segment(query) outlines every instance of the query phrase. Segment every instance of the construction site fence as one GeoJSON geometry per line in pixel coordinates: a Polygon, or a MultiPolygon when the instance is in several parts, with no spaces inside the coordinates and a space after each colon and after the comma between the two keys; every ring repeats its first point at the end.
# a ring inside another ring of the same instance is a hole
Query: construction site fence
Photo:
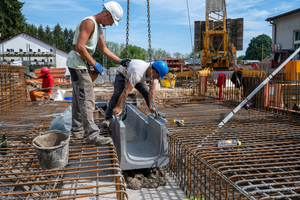
{"type": "MultiPolygon", "coordinates": [[[[300,116],[300,78],[295,76],[293,80],[291,73],[279,73],[272,79],[259,91],[255,94],[249,102],[245,105],[245,109],[254,109],[274,113],[281,115],[299,118],[300,116]]],[[[232,104],[237,105],[246,97],[250,94],[267,78],[269,74],[265,73],[261,75],[257,73],[249,74],[245,77],[242,76],[240,85],[236,82],[231,81],[232,74],[226,74],[226,83],[217,88],[218,76],[220,74],[216,73],[209,77],[201,77],[196,80],[193,88],[191,89],[195,95],[215,98],[232,104]]]]}
{"type": "Polygon", "coordinates": [[[19,106],[21,102],[25,102],[26,100],[26,82],[24,73],[26,72],[26,67],[19,66],[5,65],[0,65],[0,106],[0,112],[4,110],[10,109],[10,108],[19,106]]]}

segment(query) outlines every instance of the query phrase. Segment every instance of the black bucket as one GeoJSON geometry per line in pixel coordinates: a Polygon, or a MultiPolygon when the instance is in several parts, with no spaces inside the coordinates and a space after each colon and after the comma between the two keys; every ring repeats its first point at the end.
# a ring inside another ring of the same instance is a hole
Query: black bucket
{"type": "Polygon", "coordinates": [[[60,131],[57,131],[53,130],[55,131],[50,131],[44,134],[37,137],[33,140],[33,145],[35,149],[40,167],[43,169],[60,169],[66,166],[68,162],[69,150],[69,142],[70,138],[68,134],[60,131]]]}

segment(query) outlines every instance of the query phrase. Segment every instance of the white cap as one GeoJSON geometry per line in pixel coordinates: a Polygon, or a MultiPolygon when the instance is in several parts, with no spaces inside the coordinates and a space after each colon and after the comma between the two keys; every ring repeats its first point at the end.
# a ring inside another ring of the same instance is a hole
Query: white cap
{"type": "Polygon", "coordinates": [[[118,22],[122,19],[123,14],[123,10],[121,6],[116,2],[115,1],[111,1],[109,2],[104,4],[104,6],[107,10],[108,11],[109,11],[113,19],[115,24],[118,26],[118,22]]]}

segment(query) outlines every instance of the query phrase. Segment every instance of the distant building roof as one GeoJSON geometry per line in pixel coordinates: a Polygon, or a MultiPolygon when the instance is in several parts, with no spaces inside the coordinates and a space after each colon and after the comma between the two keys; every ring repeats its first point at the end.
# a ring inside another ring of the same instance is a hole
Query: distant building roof
{"type": "Polygon", "coordinates": [[[273,20],[279,18],[292,14],[298,12],[300,12],[300,8],[293,10],[279,15],[272,17],[266,19],[265,21],[269,21],[268,22],[273,20]]]}
{"type": "MultiPolygon", "coordinates": [[[[0,44],[10,40],[11,39],[19,35],[24,34],[25,34],[42,42],[50,46],[53,46],[53,44],[51,44],[40,39],[32,35],[25,32],[21,32],[17,34],[5,39],[1,41],[0,40],[0,44]]],[[[56,46],[56,49],[58,49],[66,53],[70,53],[65,50],[60,48],[59,48],[56,46]]]]}

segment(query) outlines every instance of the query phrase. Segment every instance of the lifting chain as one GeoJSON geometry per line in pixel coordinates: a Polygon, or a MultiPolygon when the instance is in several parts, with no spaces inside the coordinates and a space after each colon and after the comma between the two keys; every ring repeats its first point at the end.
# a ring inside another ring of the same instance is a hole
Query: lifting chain
{"type": "MultiPolygon", "coordinates": [[[[148,40],[149,44],[148,51],[150,66],[150,84],[151,88],[150,95],[151,93],[149,101],[151,101],[151,107],[149,109],[152,111],[154,111],[153,106],[154,108],[154,102],[155,104],[154,99],[153,92],[154,88],[153,87],[154,83],[153,82],[152,65],[152,57],[151,40],[151,34],[150,17],[150,0],[147,0],[147,15],[148,21],[147,19],[148,23],[148,40]]],[[[157,109],[156,112],[158,112],[157,109]]]]}
{"type": "MultiPolygon", "coordinates": [[[[127,75],[128,67],[125,67],[125,73],[124,77],[125,75],[124,92],[124,99],[122,113],[120,118],[119,119],[121,122],[122,120],[126,114],[126,106],[127,90],[127,86],[128,80],[127,75]]],[[[127,0],[127,16],[126,33],[126,58],[128,58],[129,44],[129,18],[130,4],[130,0],[127,0]]]]}
{"type": "MultiPolygon", "coordinates": [[[[150,66],[150,73],[151,95],[151,99],[148,101],[151,101],[151,106],[150,110],[153,111],[154,102],[153,89],[154,91],[153,84],[152,63],[152,58],[151,39],[151,35],[150,16],[150,0],[147,0],[147,5],[148,31],[148,38],[149,46],[148,51],[150,66]]],[[[125,71],[125,75],[124,92],[124,99],[122,113],[120,119],[119,117],[120,122],[124,117],[126,114],[126,110],[127,84],[128,83],[127,72],[128,69],[126,67],[125,71]]],[[[130,0],[127,0],[127,19],[126,38],[126,56],[128,59],[129,43],[129,20],[130,4],[130,0]]],[[[156,111],[158,114],[158,111],[156,107],[156,111]]]]}

